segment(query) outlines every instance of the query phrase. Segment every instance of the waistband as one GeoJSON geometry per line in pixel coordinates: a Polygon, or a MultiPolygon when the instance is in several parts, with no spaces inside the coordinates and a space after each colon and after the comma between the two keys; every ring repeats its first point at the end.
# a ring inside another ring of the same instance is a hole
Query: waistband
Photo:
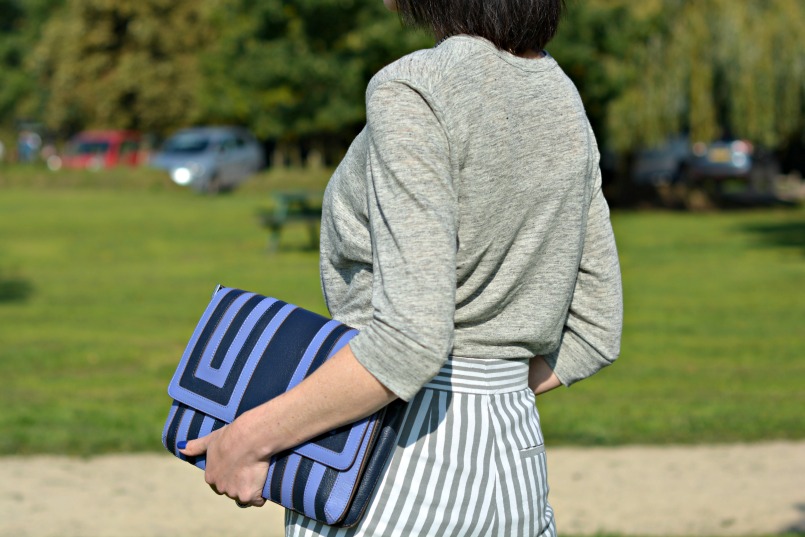
{"type": "Polygon", "coordinates": [[[470,358],[450,356],[445,364],[433,379],[422,387],[428,389],[466,393],[485,394],[513,392],[528,388],[529,359],[491,359],[470,358]]]}

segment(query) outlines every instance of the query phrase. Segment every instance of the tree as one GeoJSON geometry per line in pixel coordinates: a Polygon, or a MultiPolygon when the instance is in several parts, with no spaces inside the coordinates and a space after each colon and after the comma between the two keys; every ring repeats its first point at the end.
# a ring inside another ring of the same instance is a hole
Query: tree
{"type": "Polygon", "coordinates": [[[0,119],[8,117],[16,102],[20,93],[19,87],[20,83],[19,69],[21,64],[21,51],[15,31],[22,20],[22,12],[17,3],[9,0],[0,0],[0,119]]]}
{"type": "Polygon", "coordinates": [[[576,84],[583,99],[588,116],[602,145],[607,145],[609,134],[607,126],[611,102],[620,97],[640,76],[640,66],[631,60],[636,44],[648,42],[662,30],[662,19],[657,15],[659,0],[645,0],[640,3],[616,0],[588,0],[584,2],[571,2],[555,39],[548,45],[548,49],[576,84]]]}
{"type": "Polygon", "coordinates": [[[571,43],[570,49],[587,49],[571,58],[569,72],[583,75],[576,79],[584,96],[592,103],[594,113],[601,115],[603,129],[610,146],[619,150],[628,150],[658,142],[673,134],[688,132],[693,140],[710,141],[726,130],[737,136],[748,138],[772,149],[803,133],[805,126],[805,38],[805,4],[800,0],[747,0],[740,2],[725,0],[658,0],[636,3],[625,0],[590,0],[583,5],[575,5],[566,23],[581,25],[565,29],[564,43],[571,43]]]}
{"type": "MultiPolygon", "coordinates": [[[[432,46],[432,38],[403,28],[396,16],[386,11],[379,0],[0,0],[0,121],[13,116],[35,116],[63,132],[91,126],[142,129],[159,133],[195,122],[236,123],[251,127],[259,137],[289,146],[344,145],[364,123],[364,90],[371,76],[389,62],[417,48],[432,46]]],[[[601,144],[624,153],[666,139],[670,134],[687,133],[695,140],[709,141],[725,130],[773,149],[805,133],[805,4],[800,0],[642,0],[587,0],[573,3],[556,39],[548,47],[578,86],[601,144]]]]}
{"type": "Polygon", "coordinates": [[[35,97],[39,90],[32,77],[26,72],[25,63],[26,59],[39,37],[39,31],[52,10],[63,2],[61,0],[0,0],[0,123],[9,123],[30,111],[26,104],[36,101],[35,97]]]}
{"type": "Polygon", "coordinates": [[[364,91],[369,78],[386,63],[429,42],[421,33],[404,32],[398,19],[375,0],[299,0],[292,2],[277,0],[221,0],[217,7],[214,22],[221,32],[220,39],[205,55],[202,61],[206,81],[202,95],[203,114],[212,121],[248,124],[259,137],[293,145],[304,140],[337,140],[352,137],[365,118],[364,91]]]}
{"type": "Polygon", "coordinates": [[[197,55],[211,37],[206,11],[208,3],[189,0],[69,0],[63,9],[48,21],[41,41],[29,60],[31,68],[48,92],[40,108],[46,123],[52,128],[68,131],[89,126],[140,129],[159,133],[191,121],[197,110],[197,91],[201,81],[197,66],[197,55]]]}

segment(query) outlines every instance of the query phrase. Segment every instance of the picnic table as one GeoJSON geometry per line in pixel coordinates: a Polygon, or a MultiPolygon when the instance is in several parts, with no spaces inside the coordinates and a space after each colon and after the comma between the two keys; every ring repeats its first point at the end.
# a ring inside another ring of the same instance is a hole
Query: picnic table
{"type": "Polygon", "coordinates": [[[318,249],[319,243],[319,228],[323,195],[323,191],[297,190],[290,190],[286,191],[274,191],[271,196],[271,206],[258,209],[258,215],[261,225],[269,230],[268,251],[275,252],[279,247],[281,232],[286,225],[292,222],[304,222],[307,226],[309,237],[309,244],[311,249],[318,249]]]}

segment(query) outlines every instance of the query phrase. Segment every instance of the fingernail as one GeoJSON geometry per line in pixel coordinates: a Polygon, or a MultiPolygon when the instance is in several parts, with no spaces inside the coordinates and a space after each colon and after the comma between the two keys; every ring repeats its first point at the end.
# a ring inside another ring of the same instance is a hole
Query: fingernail
{"type": "Polygon", "coordinates": [[[178,441],[176,445],[177,445],[177,448],[181,450],[186,448],[187,444],[187,441],[185,440],[181,440],[183,441],[178,441]]]}

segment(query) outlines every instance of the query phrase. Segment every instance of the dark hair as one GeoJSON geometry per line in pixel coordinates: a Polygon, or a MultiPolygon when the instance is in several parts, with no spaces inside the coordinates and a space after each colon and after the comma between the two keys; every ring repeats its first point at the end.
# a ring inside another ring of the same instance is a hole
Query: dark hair
{"type": "Polygon", "coordinates": [[[520,53],[530,50],[541,51],[556,34],[565,5],[564,0],[397,0],[397,7],[404,23],[432,31],[437,36],[449,36],[463,34],[479,36],[487,39],[501,49],[516,53],[520,53]]]}

